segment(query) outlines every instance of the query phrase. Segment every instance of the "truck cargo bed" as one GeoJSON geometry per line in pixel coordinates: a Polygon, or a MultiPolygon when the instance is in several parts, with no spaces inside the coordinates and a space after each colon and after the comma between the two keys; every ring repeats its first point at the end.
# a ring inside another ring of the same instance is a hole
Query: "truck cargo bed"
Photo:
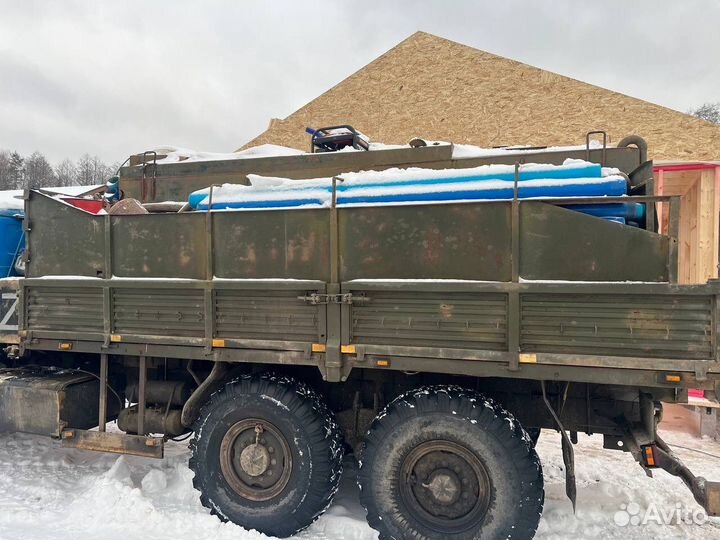
{"type": "Polygon", "coordinates": [[[28,199],[28,212],[34,223],[50,220],[64,225],[29,234],[29,276],[22,283],[20,326],[24,349],[56,350],[62,346],[83,352],[318,366],[327,380],[344,380],[355,367],[476,375],[704,388],[713,389],[717,373],[717,284],[686,286],[673,284],[677,239],[613,223],[558,207],[556,201],[509,201],[357,208],[244,212],[229,211],[130,216],[93,216],[33,191],[28,199]],[[66,255],[69,226],[82,246],[84,256],[70,259],[66,255]]]}

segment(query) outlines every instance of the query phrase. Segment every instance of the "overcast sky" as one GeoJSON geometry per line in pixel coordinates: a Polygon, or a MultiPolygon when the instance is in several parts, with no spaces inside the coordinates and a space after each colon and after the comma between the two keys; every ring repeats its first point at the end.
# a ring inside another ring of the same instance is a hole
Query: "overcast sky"
{"type": "Polygon", "coordinates": [[[88,152],[109,162],[122,161],[129,154],[165,143],[208,151],[232,151],[265,129],[270,118],[289,114],[419,29],[424,31],[683,111],[709,101],[720,101],[720,0],[549,1],[337,0],[322,2],[304,0],[242,1],[70,1],[0,0],[0,148],[15,149],[24,154],[39,150],[54,162],[88,152]]]}

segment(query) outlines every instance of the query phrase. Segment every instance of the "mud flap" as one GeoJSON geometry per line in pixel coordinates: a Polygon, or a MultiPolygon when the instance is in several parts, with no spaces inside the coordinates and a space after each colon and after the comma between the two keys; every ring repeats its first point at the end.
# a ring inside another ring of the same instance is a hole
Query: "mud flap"
{"type": "Polygon", "coordinates": [[[576,501],[577,493],[575,472],[574,463],[574,450],[570,439],[560,419],[555,410],[552,406],[547,396],[545,381],[540,381],[544,403],[552,416],[562,436],[562,451],[566,474],[566,494],[573,506],[573,512],[576,512],[576,501]]]}
{"type": "Polygon", "coordinates": [[[705,509],[709,516],[717,517],[720,516],[720,482],[711,482],[705,481],[705,509]]]}
{"type": "Polygon", "coordinates": [[[571,441],[564,430],[562,432],[562,448],[563,460],[566,471],[566,495],[571,500],[574,513],[576,509],[576,501],[577,493],[575,472],[574,463],[574,452],[571,441]]]}

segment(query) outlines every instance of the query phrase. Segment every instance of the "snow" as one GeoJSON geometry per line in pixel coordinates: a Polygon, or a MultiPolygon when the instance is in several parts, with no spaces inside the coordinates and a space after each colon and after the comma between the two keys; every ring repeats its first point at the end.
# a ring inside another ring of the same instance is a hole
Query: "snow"
{"type": "MultiPolygon", "coordinates": [[[[473,177],[510,179],[514,177],[515,171],[515,165],[497,164],[490,164],[468,168],[430,169],[417,167],[399,168],[392,168],[380,171],[364,171],[345,173],[340,176],[347,184],[384,184],[398,182],[407,182],[412,183],[417,182],[419,178],[423,180],[436,180],[448,178],[468,178],[473,177]]],[[[529,173],[540,173],[597,168],[596,164],[578,159],[568,158],[560,165],[531,163],[521,164],[519,168],[520,175],[525,175],[529,173]]],[[[608,172],[613,170],[608,168],[608,172]]]]}
{"type": "MultiPolygon", "coordinates": [[[[465,144],[453,144],[453,148],[452,159],[467,159],[485,157],[492,157],[523,154],[532,154],[550,152],[558,152],[579,151],[586,150],[586,145],[566,146],[556,146],[531,148],[520,146],[511,146],[499,148],[485,148],[473,145],[465,144]]],[[[590,143],[590,149],[602,149],[602,144],[598,141],[593,140],[590,143]]]]}
{"type": "Polygon", "coordinates": [[[295,278],[285,278],[281,277],[273,278],[225,278],[214,276],[212,281],[223,282],[227,282],[250,283],[259,282],[282,283],[315,283],[316,280],[301,279],[295,278]]]}
{"type": "MultiPolygon", "coordinates": [[[[265,144],[235,152],[226,153],[198,151],[171,145],[160,145],[149,151],[166,157],[158,159],[158,163],[174,163],[184,161],[190,162],[227,160],[305,155],[310,153],[293,148],[271,144],[265,144]]],[[[368,148],[372,151],[402,149],[410,148],[410,145],[396,145],[371,142],[368,148]]],[[[352,147],[346,147],[339,152],[349,152],[366,151],[356,149],[352,147]]],[[[437,143],[445,146],[451,143],[437,143]]]]}
{"type": "Polygon", "coordinates": [[[228,153],[222,153],[199,151],[168,145],[159,146],[151,150],[155,152],[159,155],[165,155],[166,157],[158,160],[158,163],[171,163],[183,161],[211,161],[286,156],[293,156],[305,154],[305,152],[293,148],[270,144],[264,144],[259,146],[236,152],[228,153]]]}
{"type": "MultiPolygon", "coordinates": [[[[310,280],[291,278],[223,278],[214,276],[212,281],[223,282],[245,282],[250,283],[259,282],[282,283],[305,283],[314,282],[314,280],[310,280]]],[[[111,280],[116,281],[124,281],[129,282],[133,281],[154,282],[180,282],[203,281],[199,279],[189,278],[142,277],[125,277],[112,275],[111,280]]],[[[104,278],[93,276],[67,275],[47,275],[31,278],[41,280],[86,280],[95,282],[104,280],[104,278]]]]}
{"type": "MultiPolygon", "coordinates": [[[[102,454],[62,448],[58,441],[30,435],[4,433],[0,438],[0,537],[4,540],[64,540],[69,537],[78,540],[190,539],[197,540],[261,540],[267,536],[219,520],[200,504],[198,493],[192,487],[192,473],[187,466],[189,451],[186,443],[168,443],[164,460],[102,454]]],[[[655,473],[655,479],[648,478],[628,454],[602,449],[602,438],[582,436],[575,449],[578,486],[578,505],[576,515],[566,497],[559,434],[547,430],[539,437],[538,450],[543,463],[546,491],[545,509],[536,538],[542,540],[573,540],[585,538],[637,540],[672,538],[714,539],[720,537],[720,518],[711,518],[706,524],[638,525],[616,526],[614,518],[623,505],[638,504],[641,511],[653,504],[665,511],[674,510],[678,504],[691,511],[698,508],[680,480],[661,471],[655,473]]],[[[353,476],[357,469],[348,457],[340,490],[331,508],[307,530],[296,536],[295,540],[374,540],[378,536],[366,525],[353,476]]],[[[676,451],[694,472],[711,480],[720,480],[720,459],[676,447],[676,451]]],[[[677,432],[662,432],[669,445],[680,445],[720,456],[720,443],[677,432]]]]}
{"type": "MultiPolygon", "coordinates": [[[[293,148],[271,144],[265,144],[235,152],[224,153],[216,152],[198,151],[173,145],[161,145],[154,147],[150,151],[167,157],[158,159],[158,163],[174,163],[184,161],[210,161],[304,155],[310,153],[293,148]]],[[[466,144],[455,144],[445,141],[432,141],[426,140],[427,146],[452,146],[452,159],[458,160],[485,157],[495,157],[555,152],[582,151],[586,150],[586,145],[544,147],[530,148],[522,146],[512,146],[500,148],[487,148],[466,144]]],[[[369,151],[376,151],[406,149],[412,148],[409,144],[388,144],[377,142],[369,142],[369,151]]],[[[594,150],[601,149],[603,145],[598,141],[591,141],[590,148],[594,150]]],[[[364,151],[348,146],[338,152],[353,152],[364,151]]]]}
{"type": "MultiPolygon", "coordinates": [[[[510,190],[514,188],[514,182],[503,180],[482,180],[478,181],[461,181],[436,185],[429,189],[427,185],[417,184],[406,185],[389,190],[387,185],[381,185],[370,187],[353,187],[352,196],[357,197],[376,197],[384,195],[404,194],[443,193],[450,193],[460,191],[510,190]]],[[[603,185],[616,180],[620,181],[625,180],[619,176],[611,176],[603,178],[546,179],[526,180],[520,183],[519,191],[522,192],[526,188],[542,188],[575,185],[603,185]]]]}
{"type": "MultiPolygon", "coordinates": [[[[24,211],[24,200],[23,198],[24,190],[9,190],[5,191],[0,191],[0,210],[13,210],[24,211]]],[[[42,188],[41,191],[47,194],[69,196],[74,197],[79,196],[99,188],[103,186],[98,185],[96,186],[70,186],[42,188]]]]}
{"type": "Polygon", "coordinates": [[[404,283],[408,284],[417,283],[430,283],[453,284],[480,284],[501,283],[503,282],[480,280],[445,279],[412,278],[408,279],[394,278],[382,279],[384,278],[364,278],[351,280],[347,283],[354,285],[358,285],[378,283],[404,283]]]}
{"type": "MultiPolygon", "coordinates": [[[[383,197],[383,203],[389,197],[435,194],[450,194],[458,192],[487,192],[490,199],[512,198],[516,166],[496,164],[462,169],[442,169],[436,170],[413,167],[403,169],[393,168],[382,171],[362,171],[341,174],[336,185],[339,206],[368,202],[362,199],[383,197]]],[[[212,188],[213,208],[227,204],[249,209],[276,207],[295,207],[313,205],[321,207],[330,205],[332,196],[332,178],[318,178],[303,180],[295,180],[278,177],[267,177],[251,174],[247,176],[251,185],[226,184],[212,188]]],[[[566,159],[562,165],[538,164],[524,164],[519,166],[519,197],[532,197],[537,189],[563,187],[562,193],[579,194],[609,193],[616,194],[625,194],[625,178],[614,169],[601,169],[599,165],[577,159],[566,159]],[[583,190],[590,186],[603,186],[587,192],[583,190]]],[[[209,204],[210,187],[192,193],[188,199],[192,207],[204,208],[209,204]]],[[[480,199],[479,195],[463,197],[458,195],[457,199],[480,199]]]]}
{"type": "MultiPolygon", "coordinates": [[[[270,396],[263,394],[264,395],[260,395],[261,399],[272,402],[273,404],[282,409],[288,412],[291,410],[283,403],[279,400],[270,396]]],[[[302,451],[301,454],[302,456],[302,451]]]]}
{"type": "Polygon", "coordinates": [[[623,281],[615,281],[611,282],[605,281],[582,281],[560,280],[540,280],[526,279],[520,276],[519,283],[553,284],[573,284],[577,285],[584,284],[606,284],[610,283],[617,284],[647,284],[668,283],[666,282],[634,281],[629,280],[623,281]]]}
{"type": "MultiPolygon", "coordinates": [[[[700,509],[681,480],[662,471],[654,471],[655,478],[648,478],[628,453],[603,449],[601,437],[580,436],[580,444],[575,447],[578,498],[577,513],[573,515],[571,504],[565,495],[564,472],[558,435],[544,430],[538,444],[538,452],[542,460],[546,491],[545,507],[536,538],[558,540],[584,538],[639,540],[669,538],[716,539],[720,536],[720,518],[709,518],[707,523],[700,525],[683,523],[664,525],[655,524],[618,526],[614,521],[615,515],[623,510],[622,505],[638,504],[641,512],[653,505],[659,510],[669,512],[678,506],[691,512],[700,509]]],[[[664,431],[660,434],[693,472],[710,480],[720,480],[720,459],[674,446],[679,445],[720,456],[720,443],[707,438],[699,439],[684,433],[664,431]]]]}
{"type": "Polygon", "coordinates": [[[92,191],[105,187],[103,183],[102,185],[92,185],[72,186],[54,187],[46,188],[42,188],[42,191],[49,192],[54,194],[74,197],[83,195],[92,191]]]}
{"type": "MultiPolygon", "coordinates": [[[[302,155],[310,153],[293,148],[271,144],[264,144],[241,151],[226,153],[198,151],[173,145],[160,145],[150,150],[167,157],[158,159],[158,163],[171,163],[183,161],[210,161],[302,155]]],[[[477,146],[465,144],[454,144],[444,141],[426,141],[427,146],[452,146],[452,159],[468,159],[482,157],[492,157],[550,152],[582,151],[587,148],[583,145],[540,148],[530,148],[518,146],[499,148],[484,148],[477,146]]],[[[377,151],[403,149],[409,149],[411,145],[387,144],[376,142],[370,142],[369,151],[377,151]]],[[[344,148],[339,152],[356,152],[361,151],[350,146],[344,148]]],[[[599,149],[603,146],[597,141],[591,141],[591,149],[599,149]]]]}
{"type": "MultiPolygon", "coordinates": [[[[154,147],[150,151],[167,157],[158,159],[158,163],[174,163],[184,161],[210,161],[304,155],[310,153],[293,148],[271,144],[265,144],[235,152],[224,153],[216,152],[198,151],[173,145],[161,145],[154,147]]],[[[427,146],[452,146],[452,159],[468,159],[482,157],[493,157],[532,154],[551,152],[585,151],[586,145],[529,148],[521,146],[514,146],[499,148],[487,148],[466,144],[455,144],[444,141],[432,141],[426,140],[427,146]]],[[[369,151],[376,151],[406,149],[411,148],[409,144],[388,144],[377,142],[369,142],[369,151]]],[[[590,149],[601,149],[603,145],[596,141],[591,141],[590,149]]],[[[338,152],[353,152],[364,151],[348,146],[338,152]]]]}
{"type": "Polygon", "coordinates": [[[10,190],[8,191],[0,191],[0,210],[12,210],[23,211],[24,207],[23,190],[10,190]]]}

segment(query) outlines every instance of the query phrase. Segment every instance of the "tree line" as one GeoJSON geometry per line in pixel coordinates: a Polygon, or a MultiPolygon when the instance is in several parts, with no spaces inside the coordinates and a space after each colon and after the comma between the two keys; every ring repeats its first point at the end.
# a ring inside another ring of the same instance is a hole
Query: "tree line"
{"type": "Polygon", "coordinates": [[[23,156],[16,151],[0,150],[0,190],[31,189],[80,185],[92,185],[103,184],[117,171],[119,164],[108,165],[96,156],[85,154],[75,162],[67,158],[54,167],[40,152],[34,152],[27,156],[23,156]]]}

